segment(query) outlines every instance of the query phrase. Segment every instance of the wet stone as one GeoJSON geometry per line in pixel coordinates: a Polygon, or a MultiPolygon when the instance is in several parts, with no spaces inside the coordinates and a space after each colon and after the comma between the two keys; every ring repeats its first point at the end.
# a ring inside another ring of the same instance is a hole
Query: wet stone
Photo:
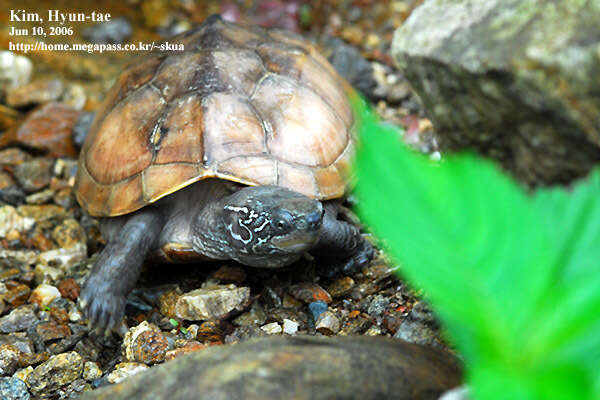
{"type": "Polygon", "coordinates": [[[289,291],[291,295],[300,300],[308,304],[312,303],[316,301],[322,301],[327,304],[331,303],[332,299],[330,294],[319,285],[315,283],[301,283],[290,286],[289,291]]]}
{"type": "Polygon", "coordinates": [[[339,332],[339,334],[345,336],[361,334],[368,330],[372,326],[372,322],[360,315],[351,320],[343,326],[343,327],[339,332]]]}
{"type": "Polygon", "coordinates": [[[67,105],[60,103],[48,103],[28,115],[16,132],[16,142],[41,150],[46,151],[50,157],[69,157],[76,158],[77,152],[71,140],[71,133],[75,125],[80,112],[67,105]]]}
{"type": "Polygon", "coordinates": [[[48,360],[51,355],[47,352],[42,352],[40,353],[21,353],[19,359],[19,364],[21,367],[30,366],[35,366],[40,364],[48,360]]]}
{"type": "MultiPolygon", "coordinates": [[[[9,268],[11,269],[7,269],[0,272],[0,282],[5,282],[11,280],[17,280],[20,278],[21,274],[21,270],[18,268],[9,268]]],[[[6,286],[5,284],[1,293],[6,293],[8,290],[6,286]]]]}
{"type": "Polygon", "coordinates": [[[130,38],[133,32],[132,26],[129,20],[125,17],[118,17],[106,22],[100,23],[84,30],[83,30],[82,34],[85,39],[93,43],[104,44],[122,44],[130,38]]]}
{"type": "Polygon", "coordinates": [[[101,370],[96,362],[88,361],[84,363],[84,365],[82,374],[82,378],[87,381],[90,382],[101,377],[102,375],[102,370],[101,370]]]}
{"type": "Polygon", "coordinates": [[[28,204],[38,204],[36,205],[48,203],[53,197],[54,196],[54,192],[52,189],[48,188],[38,192],[33,193],[27,196],[26,195],[25,202],[28,204]]]}
{"type": "Polygon", "coordinates": [[[204,349],[207,346],[195,340],[190,340],[182,346],[178,348],[173,350],[169,350],[166,354],[165,361],[169,361],[180,356],[187,354],[204,349]]]}
{"type": "Polygon", "coordinates": [[[196,338],[201,341],[211,341],[213,342],[222,340],[223,332],[221,328],[220,324],[214,321],[205,321],[197,328],[196,338]]]}
{"type": "Polygon", "coordinates": [[[38,319],[33,310],[31,306],[24,306],[15,309],[7,315],[0,318],[0,332],[5,333],[10,333],[15,332],[22,331],[33,325],[38,319]]]}
{"type": "Polygon", "coordinates": [[[72,350],[71,352],[55,355],[42,364],[35,368],[32,374],[27,377],[27,383],[33,394],[38,395],[38,394],[51,392],[62,386],[70,383],[81,376],[83,368],[83,362],[81,356],[72,350]]]}
{"type": "Polygon", "coordinates": [[[34,289],[29,299],[29,302],[37,304],[41,307],[44,307],[51,303],[53,300],[61,296],[60,291],[56,287],[46,284],[41,284],[34,289]]]}
{"type": "Polygon", "coordinates": [[[30,193],[38,191],[49,185],[52,174],[52,170],[53,160],[45,157],[39,157],[22,163],[14,167],[14,177],[25,191],[30,193]]]}
{"type": "Polygon", "coordinates": [[[64,90],[64,85],[60,79],[38,79],[26,85],[15,88],[8,91],[6,97],[6,102],[9,106],[18,108],[38,104],[44,104],[59,99],[64,90]]]}
{"type": "Polygon", "coordinates": [[[52,266],[57,267],[67,272],[74,266],[78,265],[87,260],[87,251],[86,244],[81,243],[69,248],[61,248],[44,252],[38,255],[38,263],[45,266],[52,266]]]}
{"type": "Polygon", "coordinates": [[[366,96],[371,99],[375,98],[373,92],[377,84],[373,76],[373,70],[371,65],[360,53],[356,47],[346,44],[342,40],[335,38],[328,43],[328,47],[332,48],[329,60],[338,73],[366,96]]]}
{"type": "Polygon", "coordinates": [[[15,377],[4,377],[0,379],[0,399],[5,400],[30,400],[30,394],[28,391],[27,385],[22,380],[15,377]]]}
{"type": "Polygon", "coordinates": [[[230,312],[237,309],[241,309],[249,299],[250,291],[249,287],[237,287],[234,285],[223,286],[219,285],[214,287],[198,289],[184,294],[178,299],[175,309],[175,313],[178,318],[189,320],[205,320],[218,319],[224,317],[230,312]]]}
{"type": "Polygon", "coordinates": [[[32,158],[32,156],[20,149],[16,147],[9,148],[0,150],[0,165],[14,166],[22,163],[32,158]]]}
{"type": "Polygon", "coordinates": [[[75,146],[80,149],[83,145],[89,131],[92,123],[95,116],[95,112],[82,112],[79,116],[72,130],[72,140],[75,146]]]}
{"type": "Polygon", "coordinates": [[[339,319],[335,315],[335,314],[330,311],[325,311],[319,315],[319,317],[316,321],[315,325],[315,329],[319,332],[325,335],[329,336],[337,333],[340,329],[340,323],[339,319]]]}
{"type": "Polygon", "coordinates": [[[33,64],[27,57],[8,51],[0,51],[0,88],[16,88],[24,85],[29,82],[33,68],[33,64]]]}
{"type": "Polygon", "coordinates": [[[0,345],[0,375],[11,375],[17,370],[20,351],[13,345],[8,344],[0,345]]]}
{"type": "Polygon", "coordinates": [[[108,374],[107,379],[108,383],[117,383],[122,381],[128,377],[136,374],[145,370],[149,368],[147,365],[135,362],[124,362],[116,365],[114,370],[108,374]]]}
{"type": "Polygon", "coordinates": [[[167,339],[158,327],[145,321],[137,326],[130,329],[126,334],[123,341],[123,356],[127,361],[138,362],[145,364],[154,364],[164,361],[165,354],[169,349],[169,345],[167,339]]]}

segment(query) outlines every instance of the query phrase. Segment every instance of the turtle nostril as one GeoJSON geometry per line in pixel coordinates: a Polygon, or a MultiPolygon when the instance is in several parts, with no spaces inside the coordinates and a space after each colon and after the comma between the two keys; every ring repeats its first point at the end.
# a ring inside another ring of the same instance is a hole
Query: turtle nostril
{"type": "Polygon", "coordinates": [[[314,212],[312,213],[311,213],[306,216],[306,220],[310,228],[314,229],[319,227],[321,223],[321,217],[322,217],[320,212],[314,212]]]}

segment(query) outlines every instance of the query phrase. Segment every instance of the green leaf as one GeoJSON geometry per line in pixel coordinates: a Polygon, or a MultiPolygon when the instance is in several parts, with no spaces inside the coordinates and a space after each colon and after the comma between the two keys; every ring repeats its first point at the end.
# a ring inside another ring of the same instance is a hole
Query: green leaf
{"type": "Polygon", "coordinates": [[[597,264],[600,259],[600,205],[594,200],[600,198],[600,174],[569,192],[563,189],[546,190],[531,196],[490,162],[468,154],[449,157],[441,162],[434,162],[401,146],[401,133],[394,127],[381,123],[359,103],[361,141],[357,159],[359,212],[377,234],[389,244],[389,252],[401,262],[403,276],[424,290],[466,360],[474,391],[482,399],[506,398],[531,399],[570,398],[591,398],[592,393],[598,394],[600,331],[600,281],[597,264]],[[505,391],[492,391],[504,387],[505,391]]]}

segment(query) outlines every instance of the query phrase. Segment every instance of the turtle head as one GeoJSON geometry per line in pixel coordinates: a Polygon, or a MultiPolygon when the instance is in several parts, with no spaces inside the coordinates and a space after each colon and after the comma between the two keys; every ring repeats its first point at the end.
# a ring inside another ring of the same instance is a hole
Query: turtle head
{"type": "Polygon", "coordinates": [[[244,188],[222,199],[220,203],[222,227],[224,236],[230,247],[232,258],[247,265],[266,267],[277,267],[286,265],[298,259],[302,253],[313,247],[318,239],[324,213],[323,205],[318,201],[296,192],[277,186],[257,186],[244,188]]]}

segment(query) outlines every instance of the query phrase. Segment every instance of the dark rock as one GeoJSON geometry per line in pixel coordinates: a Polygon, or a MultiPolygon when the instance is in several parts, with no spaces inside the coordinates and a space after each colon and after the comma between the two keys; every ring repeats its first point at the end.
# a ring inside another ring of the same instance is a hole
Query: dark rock
{"type": "Polygon", "coordinates": [[[111,20],[111,21],[100,23],[89,28],[83,30],[83,37],[87,40],[93,43],[106,44],[121,44],[128,40],[131,36],[133,31],[132,25],[126,17],[119,17],[111,20]]]}
{"type": "Polygon", "coordinates": [[[485,0],[448,2],[443,0],[426,1],[415,10],[395,34],[391,51],[399,66],[420,97],[444,148],[473,148],[499,161],[518,178],[529,185],[564,183],[587,173],[600,159],[600,98],[597,94],[600,89],[600,61],[596,50],[600,43],[600,15],[594,2],[540,0],[485,0]]]}
{"type": "Polygon", "coordinates": [[[4,400],[30,400],[30,395],[27,386],[23,381],[17,378],[9,377],[2,377],[0,380],[0,398],[4,400]]]}
{"type": "Polygon", "coordinates": [[[375,99],[374,89],[378,86],[373,76],[373,69],[371,65],[360,53],[356,48],[343,42],[342,40],[335,38],[327,41],[326,46],[331,49],[331,53],[328,58],[331,63],[338,73],[348,81],[353,87],[357,89],[370,99],[375,99]]]}
{"type": "Polygon", "coordinates": [[[13,205],[19,204],[23,202],[25,197],[25,193],[7,173],[0,171],[0,201],[13,205]]]}
{"type": "Polygon", "coordinates": [[[70,383],[81,376],[83,368],[83,362],[81,357],[75,352],[70,352],[52,356],[47,361],[35,368],[33,372],[27,377],[27,384],[34,395],[38,395],[42,393],[51,393],[62,386],[70,383]]]}
{"type": "Polygon", "coordinates": [[[456,361],[446,352],[387,338],[369,338],[361,337],[332,339],[296,336],[292,337],[273,337],[251,341],[234,346],[220,346],[207,348],[143,372],[119,384],[83,394],[82,399],[145,399],[168,398],[173,400],[226,398],[231,399],[298,398],[325,399],[339,398],[348,399],[437,399],[442,392],[460,384],[460,370],[456,361]],[[254,367],[250,371],[249,363],[254,367]]]}
{"type": "Polygon", "coordinates": [[[373,297],[373,298],[367,309],[367,313],[371,316],[375,318],[380,317],[385,311],[390,302],[389,299],[381,295],[377,295],[373,297]]]}
{"type": "Polygon", "coordinates": [[[95,116],[95,112],[82,112],[79,116],[72,130],[72,140],[75,146],[79,149],[81,149],[90,129],[92,123],[95,116]]]}
{"type": "Polygon", "coordinates": [[[322,301],[328,304],[332,302],[331,295],[324,289],[316,283],[310,283],[307,282],[291,285],[289,289],[290,294],[300,300],[301,300],[307,304],[317,301],[322,301]]]}

